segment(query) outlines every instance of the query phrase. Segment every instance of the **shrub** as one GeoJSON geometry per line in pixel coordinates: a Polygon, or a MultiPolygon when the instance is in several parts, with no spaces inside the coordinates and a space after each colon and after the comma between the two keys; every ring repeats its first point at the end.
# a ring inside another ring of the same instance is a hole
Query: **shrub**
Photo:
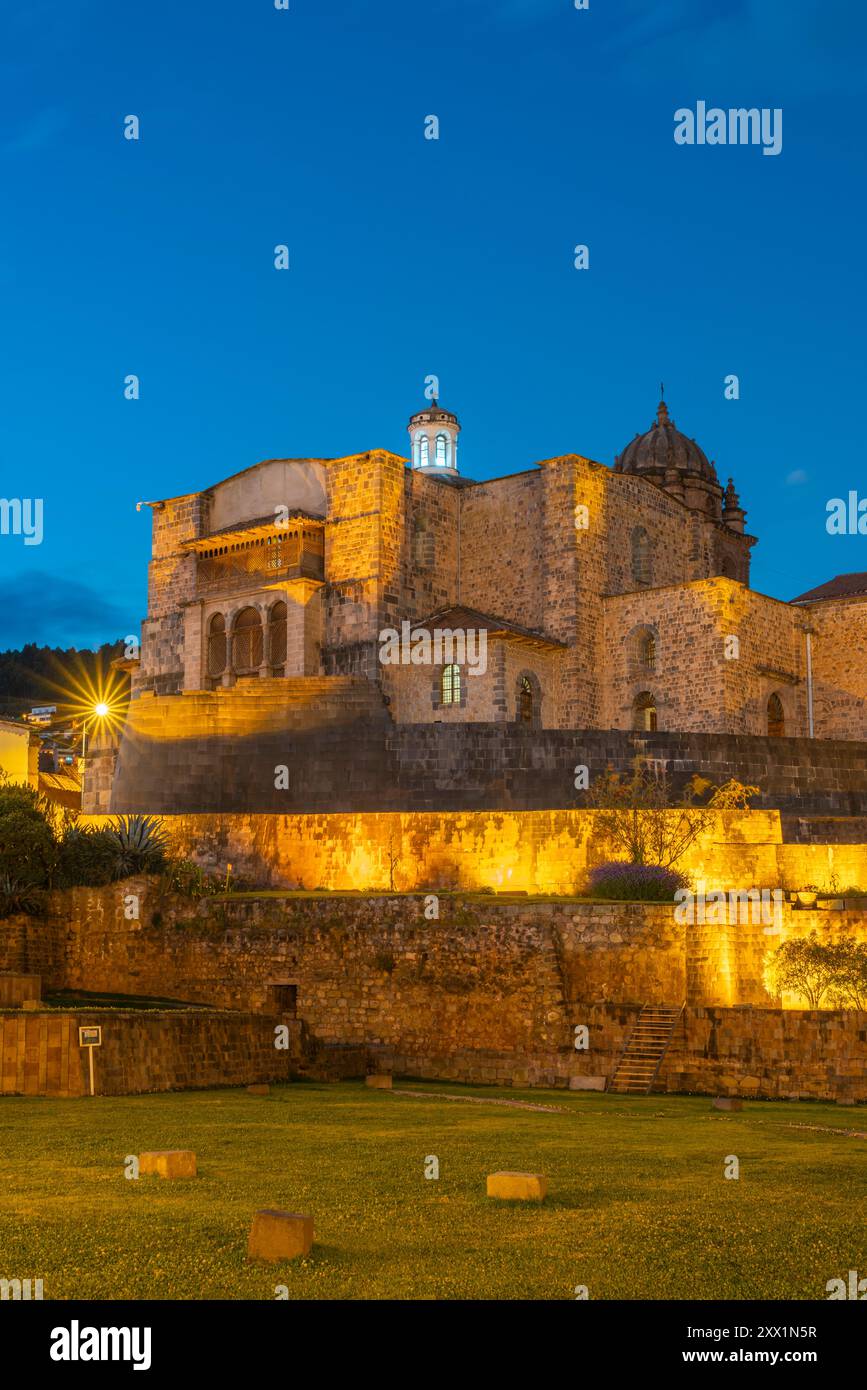
{"type": "Polygon", "coordinates": [[[640,864],[619,861],[600,865],[591,870],[588,876],[589,894],[594,897],[612,900],[637,900],[673,902],[676,891],[690,887],[688,879],[672,867],[654,864],[640,864]]]}
{"type": "Polygon", "coordinates": [[[30,884],[4,874],[0,878],[0,920],[15,914],[36,915],[43,909],[43,895],[39,889],[30,884]]]}
{"type": "Polygon", "coordinates": [[[164,868],[167,858],[168,837],[159,818],[145,815],[132,815],[118,818],[111,827],[111,833],[114,837],[116,846],[116,877],[123,878],[135,873],[158,873],[164,868]]]}
{"type": "Polygon", "coordinates": [[[223,880],[218,877],[210,876],[195,862],[188,860],[168,860],[163,873],[164,887],[166,891],[190,898],[196,898],[221,893],[224,888],[223,880]]]}
{"type": "Polygon", "coordinates": [[[0,877],[7,876],[37,887],[50,886],[56,866],[57,850],[52,829],[40,815],[29,808],[10,810],[0,816],[0,877]]]}
{"type": "Polygon", "coordinates": [[[36,819],[47,820],[50,808],[47,800],[34,789],[26,785],[6,783],[0,786],[0,818],[13,813],[27,814],[36,819]]]}
{"type": "Polygon", "coordinates": [[[88,826],[79,828],[75,826],[66,832],[59,846],[58,871],[59,880],[63,886],[102,886],[114,880],[117,876],[118,845],[116,837],[110,829],[88,826]]]}

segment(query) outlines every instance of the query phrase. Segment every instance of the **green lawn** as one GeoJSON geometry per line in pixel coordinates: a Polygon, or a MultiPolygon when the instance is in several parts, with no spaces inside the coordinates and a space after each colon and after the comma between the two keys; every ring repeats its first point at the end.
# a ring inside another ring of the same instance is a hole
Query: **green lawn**
{"type": "Polygon", "coordinates": [[[660,1097],[633,1099],[595,1094],[480,1089],[399,1081],[432,1094],[421,1100],[367,1090],[359,1083],[283,1086],[262,1099],[232,1090],[81,1100],[0,1098],[0,1278],[43,1278],[46,1298],[270,1299],[281,1282],[295,1299],[372,1298],[571,1299],[581,1283],[594,1299],[826,1298],[825,1283],[855,1268],[867,1275],[867,1231],[864,1224],[865,1140],[844,1135],[844,1129],[867,1131],[865,1110],[791,1103],[747,1103],[742,1114],[713,1113],[708,1098],[660,1097]],[[316,1244],[310,1258],[276,1266],[248,1265],[244,1254],[251,1215],[261,1205],[308,1212],[316,1219],[316,1244]],[[123,1158],[150,1148],[194,1148],[200,1171],[196,1180],[124,1179],[123,1158]],[[500,1204],[485,1197],[485,1175],[500,1168],[543,1172],[551,1184],[545,1205],[500,1204]],[[563,1114],[438,1100],[433,1091],[561,1106],[563,1114]],[[733,1153],[740,1159],[740,1179],[723,1178],[724,1159],[733,1153]],[[425,1155],[439,1157],[440,1180],[424,1179],[425,1155]],[[834,1133],[794,1128],[797,1124],[833,1127],[834,1133]]]}

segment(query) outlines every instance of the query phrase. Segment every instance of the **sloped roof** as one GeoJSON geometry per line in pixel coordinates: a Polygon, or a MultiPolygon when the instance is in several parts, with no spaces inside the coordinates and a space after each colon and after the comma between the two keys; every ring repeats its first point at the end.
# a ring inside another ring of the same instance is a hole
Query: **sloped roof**
{"type": "Polygon", "coordinates": [[[867,597],[867,572],[856,572],[839,576],[800,595],[790,602],[794,603],[805,603],[833,599],[867,597]]]}
{"type": "Polygon", "coordinates": [[[458,605],[437,611],[426,618],[411,623],[413,630],[423,629],[480,630],[484,629],[490,637],[514,641],[520,644],[559,650],[565,648],[565,644],[540,632],[462,605],[458,605]]]}

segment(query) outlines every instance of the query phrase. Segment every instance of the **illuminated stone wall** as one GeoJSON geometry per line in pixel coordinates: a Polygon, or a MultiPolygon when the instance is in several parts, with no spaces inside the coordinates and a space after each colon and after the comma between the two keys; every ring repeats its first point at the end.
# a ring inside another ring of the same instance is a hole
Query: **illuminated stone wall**
{"type": "Polygon", "coordinates": [[[763,971],[770,954],[786,939],[816,934],[821,941],[867,941],[867,910],[782,910],[778,933],[767,934],[764,922],[733,914],[729,925],[677,922],[672,905],[440,895],[437,918],[426,917],[428,896],[305,895],[276,898],[190,900],[166,895],[155,880],[139,879],[99,889],[74,889],[53,895],[53,918],[36,925],[21,917],[0,922],[0,971],[39,973],[46,989],[68,988],[137,993],[261,1011],[273,1003],[272,986],[283,979],[299,983],[299,1011],[319,1037],[367,1042],[385,1029],[393,1040],[413,1025],[411,1015],[455,996],[447,1012],[454,1012],[461,995],[459,1026],[480,1045],[494,1045],[513,1027],[541,1028],[539,1009],[560,1011],[572,1002],[774,1006],[804,1003],[796,998],[781,1000],[768,992],[763,971]],[[138,896],[139,917],[125,916],[125,898],[132,892],[138,896]]]}
{"type": "MultiPolygon", "coordinates": [[[[295,986],[298,1038],[316,1070],[341,1075],[341,1055],[352,1050],[349,1074],[359,1074],[365,1061],[409,1075],[516,1084],[566,1084],[571,1076],[610,1076],[643,1003],[688,1004],[660,1080],[664,1087],[730,1094],[867,1095],[867,1016],[835,1011],[781,1010],[761,980],[764,955],[790,935],[867,940],[867,913],[784,911],[781,936],[768,938],[753,924],[701,930],[676,924],[670,905],[511,901],[440,897],[438,919],[427,919],[425,897],[308,897],[197,902],[163,895],[154,881],[132,880],[98,890],[76,889],[53,897],[54,920],[32,935],[17,921],[0,922],[0,969],[33,969],[28,947],[36,950],[47,988],[155,995],[252,1012],[260,1020],[279,1017],[286,985],[295,986]],[[589,1028],[589,1049],[576,1053],[573,1032],[578,1024],[589,1028]],[[139,896],[139,919],[127,920],[124,901],[131,892],[139,896]]],[[[206,1066],[190,1054],[183,1072],[173,1043],[167,1062],[149,1057],[163,1047],[162,1023],[151,1015],[151,1032],[143,1025],[123,1057],[133,1058],[129,1089],[159,1088],[163,1074],[187,1085],[247,1080],[231,1060],[239,1037],[229,1029],[206,1066]]],[[[242,1055],[266,1047],[263,1020],[242,1055]]],[[[19,1033],[9,1032],[16,1058],[19,1033]]]]}
{"type": "MultiPolygon", "coordinates": [[[[176,852],[220,873],[232,862],[236,874],[259,886],[368,892],[390,888],[389,858],[394,857],[394,887],[399,891],[442,889],[572,893],[582,888],[589,867],[623,856],[600,833],[594,811],[534,811],[530,812],[379,813],[307,815],[201,815],[165,816],[164,823],[176,852]]],[[[680,865],[703,891],[745,887],[799,889],[810,883],[830,891],[834,875],[842,887],[867,886],[867,851],[863,844],[783,844],[777,811],[715,812],[711,827],[689,850],[680,865]]],[[[103,823],[105,818],[85,816],[85,822],[103,823]]]]}
{"type": "Polygon", "coordinates": [[[102,1028],[102,1044],[94,1049],[95,1095],[112,1095],[287,1080],[299,1054],[296,1046],[280,1051],[274,1048],[273,1020],[247,1016],[202,1012],[134,1011],[32,1012],[0,1011],[0,1094],[41,1095],[78,1097],[89,1095],[89,1065],[86,1048],[79,1047],[78,1026],[99,1024],[102,1028]]]}

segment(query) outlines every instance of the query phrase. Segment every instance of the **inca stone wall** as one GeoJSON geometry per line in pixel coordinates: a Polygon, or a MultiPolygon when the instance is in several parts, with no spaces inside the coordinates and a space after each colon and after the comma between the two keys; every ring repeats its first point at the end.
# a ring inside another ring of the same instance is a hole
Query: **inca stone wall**
{"type": "MultiPolygon", "coordinates": [[[[575,765],[587,765],[591,781],[609,767],[628,772],[637,756],[669,771],[676,789],[698,771],[718,784],[733,777],[762,789],[755,804],[803,813],[867,814],[867,743],[833,740],[537,728],[513,722],[518,676],[524,669],[542,683],[542,722],[549,720],[544,663],[536,653],[515,649],[493,673],[504,695],[506,722],[393,724],[377,688],[363,679],[305,678],[252,682],[229,689],[160,697],[145,695],[133,701],[112,780],[112,754],[95,751],[85,781],[84,810],[164,812],[234,811],[503,810],[576,808],[589,802],[575,790],[575,765]],[[274,770],[280,764],[297,770],[287,787],[276,786],[274,770]]],[[[421,700],[432,701],[432,670],[419,668],[421,700]]],[[[471,701],[476,678],[463,674],[471,701]]]]}
{"type": "MultiPolygon", "coordinates": [[[[512,1084],[567,1084],[571,1077],[610,1076],[643,1003],[688,1004],[661,1077],[663,1087],[732,1094],[867,1095],[867,1015],[779,1008],[761,978],[765,954],[790,935],[867,939],[866,913],[784,910],[780,937],[768,938],[757,923],[701,930],[675,923],[671,905],[505,902],[441,897],[439,919],[425,918],[425,897],[251,899],[222,903],[167,898],[148,880],[54,895],[54,920],[46,925],[54,959],[40,947],[44,988],[138,993],[253,1012],[251,1040],[242,1017],[209,1023],[196,1013],[165,1016],[179,1030],[177,1047],[162,1041],[163,1016],[142,1015],[132,1044],[117,1043],[127,1061],[109,1084],[131,1090],[267,1078],[274,1021],[290,1011],[323,1072],[358,1075],[368,1064],[408,1075],[512,1084]],[[123,898],[132,891],[140,896],[140,921],[126,920],[123,898]],[[589,1028],[589,1048],[576,1053],[573,1032],[578,1024],[589,1028]],[[166,1060],[147,1060],[167,1047],[166,1060]],[[183,1029],[204,1030],[198,1040],[183,1029]]],[[[23,971],[34,968],[26,946],[37,943],[15,921],[0,923],[0,968],[23,971]]],[[[17,1031],[7,1033],[12,1070],[20,1067],[17,1031]]]]}
{"type": "Polygon", "coordinates": [[[75,1096],[89,1095],[88,1050],[79,1046],[79,1026],[98,1024],[102,1027],[102,1044],[94,1049],[95,1094],[104,1095],[235,1085],[288,1079],[299,1055],[297,1048],[275,1049],[274,1019],[203,1011],[185,1012],[116,1010],[20,1013],[0,1009],[0,1094],[75,1096]]]}
{"type": "MultiPolygon", "coordinates": [[[[231,863],[234,875],[253,886],[313,890],[370,891],[477,890],[564,894],[583,892],[588,868],[623,856],[600,828],[597,813],[590,811],[509,811],[336,815],[181,815],[162,818],[175,852],[223,875],[231,863]]],[[[771,811],[715,812],[708,829],[689,849],[680,865],[702,891],[727,890],[733,886],[797,890],[812,882],[826,892],[867,885],[867,853],[863,844],[782,843],[779,814],[771,811]]],[[[86,817],[90,823],[103,823],[101,817],[86,817]]]]}

